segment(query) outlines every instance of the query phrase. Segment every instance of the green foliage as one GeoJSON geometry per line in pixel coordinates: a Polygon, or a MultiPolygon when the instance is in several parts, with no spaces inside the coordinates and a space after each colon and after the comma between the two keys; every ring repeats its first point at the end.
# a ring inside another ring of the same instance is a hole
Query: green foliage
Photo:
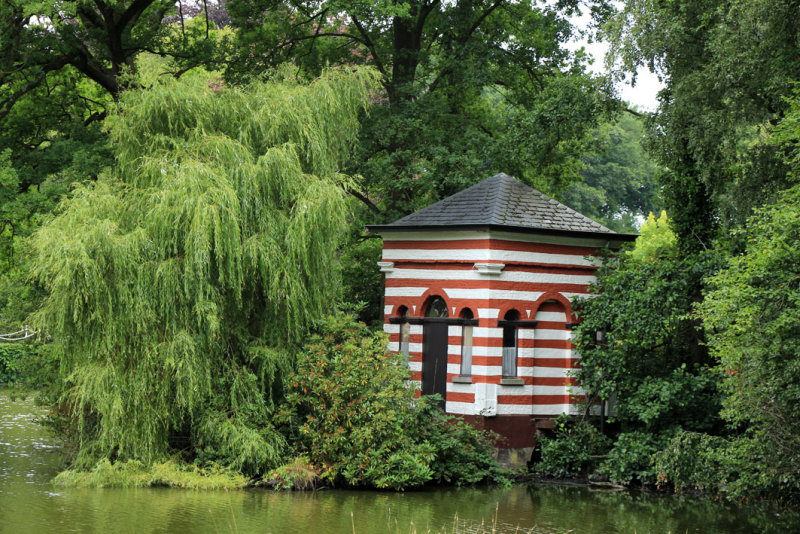
{"type": "Polygon", "coordinates": [[[800,394],[800,253],[797,246],[800,235],[800,186],[795,186],[782,194],[777,203],[758,210],[750,220],[745,235],[746,249],[743,255],[730,257],[727,267],[710,279],[711,286],[699,311],[709,328],[709,340],[712,352],[725,372],[724,389],[726,395],[722,415],[732,424],[752,428],[755,432],[750,439],[764,441],[762,447],[770,452],[771,473],[779,482],[786,477],[795,479],[800,470],[800,427],[796,417],[800,394]]]}
{"type": "Polygon", "coordinates": [[[608,453],[607,457],[599,467],[598,472],[605,474],[613,483],[627,485],[634,481],[647,485],[654,485],[658,483],[657,470],[655,464],[655,455],[663,448],[665,440],[662,436],[648,432],[634,431],[619,435],[608,453]]]}
{"type": "Polygon", "coordinates": [[[303,456],[299,456],[289,463],[282,466],[273,471],[268,477],[267,484],[279,490],[286,490],[295,489],[299,490],[314,489],[317,485],[319,473],[317,469],[313,468],[308,459],[303,456]]]}
{"type": "Polygon", "coordinates": [[[43,386],[40,380],[41,373],[45,372],[46,365],[42,365],[45,358],[43,345],[30,341],[12,343],[0,342],[0,383],[15,383],[35,387],[43,386]]]}
{"type": "Polygon", "coordinates": [[[598,221],[615,231],[630,232],[637,230],[637,218],[645,216],[660,206],[659,196],[660,188],[656,182],[657,168],[642,147],[645,121],[628,113],[622,113],[615,121],[602,123],[593,133],[597,147],[584,158],[585,167],[581,171],[582,179],[570,185],[561,200],[577,211],[598,221]]]}
{"type": "Polygon", "coordinates": [[[640,236],[636,240],[634,248],[629,253],[633,259],[639,262],[648,261],[655,261],[662,257],[671,257],[675,255],[677,242],[676,237],[670,226],[666,211],[662,211],[657,220],[652,212],[651,212],[639,230],[640,236]]]}
{"type": "Polygon", "coordinates": [[[418,434],[418,438],[433,445],[435,457],[432,467],[432,480],[437,483],[454,484],[458,486],[488,481],[503,484],[510,483],[506,473],[501,469],[492,453],[494,446],[491,433],[479,430],[459,418],[445,414],[435,397],[418,403],[413,427],[418,434]]]}
{"type": "Polygon", "coordinates": [[[34,321],[54,339],[52,350],[60,372],[51,402],[63,408],[68,426],[77,434],[78,466],[87,468],[104,458],[140,461],[147,465],[167,458],[171,437],[189,437],[188,450],[248,473],[276,466],[283,440],[268,424],[269,414],[291,362],[291,352],[300,344],[313,318],[329,310],[339,297],[337,247],[346,225],[345,187],[352,181],[339,173],[356,141],[359,113],[365,106],[376,76],[368,70],[330,70],[314,83],[302,84],[289,78],[239,89],[220,88],[201,73],[166,82],[145,91],[128,91],[121,97],[119,111],[107,120],[118,163],[94,183],[79,184],[59,209],[58,215],[35,235],[34,276],[49,292],[34,321]]]}
{"type": "Polygon", "coordinates": [[[683,251],[699,251],[710,247],[716,228],[726,229],[743,223],[754,208],[774,200],[777,192],[786,187],[787,169],[780,152],[770,141],[770,131],[789,109],[785,97],[790,95],[793,83],[800,79],[800,42],[796,2],[789,0],[629,0],[603,28],[612,43],[609,59],[633,75],[638,67],[648,67],[659,75],[665,84],[657,112],[651,117],[648,127],[648,147],[656,162],[666,170],[658,176],[663,189],[665,205],[683,251]]]}
{"type": "Polygon", "coordinates": [[[56,476],[54,484],[66,487],[122,487],[126,488],[149,487],[164,487],[201,490],[241,489],[247,484],[247,478],[238,473],[219,466],[209,465],[202,468],[173,460],[147,465],[135,460],[111,462],[107,459],[102,459],[88,471],[65,471],[56,476]]]}
{"type": "Polygon", "coordinates": [[[489,443],[483,435],[468,425],[454,421],[442,414],[436,398],[423,397],[416,400],[406,384],[409,372],[399,355],[386,351],[386,335],[373,333],[365,326],[342,314],[327,318],[320,326],[321,333],[313,337],[297,361],[296,371],[288,378],[288,390],[281,414],[290,441],[319,471],[320,478],[331,483],[397,489],[417,487],[430,481],[449,482],[457,484],[474,483],[499,473],[490,453],[489,443]]]}
{"type": "Polygon", "coordinates": [[[589,394],[586,399],[591,402],[595,399],[615,399],[616,417],[629,429],[644,428],[657,432],[677,425],[688,428],[707,429],[718,424],[714,414],[718,414],[719,402],[716,386],[719,377],[709,370],[710,361],[703,347],[697,347],[698,330],[691,315],[692,303],[686,288],[699,276],[716,268],[714,258],[679,258],[674,252],[656,261],[637,261],[634,255],[624,253],[609,259],[599,272],[599,279],[593,290],[597,295],[578,302],[582,321],[576,331],[576,345],[582,359],[577,377],[589,394]],[[605,342],[597,343],[597,331],[605,331],[605,342]]]}
{"type": "Polygon", "coordinates": [[[671,483],[676,490],[709,491],[709,493],[718,493],[721,485],[720,475],[724,472],[724,467],[719,464],[715,451],[722,447],[725,441],[723,438],[702,433],[688,432],[679,432],[670,442],[666,448],[656,456],[656,468],[659,474],[659,484],[671,483]]]}
{"type": "Polygon", "coordinates": [[[25,356],[27,345],[6,343],[0,343],[0,383],[16,382],[20,377],[19,369],[21,364],[21,361],[25,356]]]}
{"type": "Polygon", "coordinates": [[[448,195],[502,170],[549,192],[561,192],[566,185],[579,179],[583,154],[592,142],[590,133],[600,119],[617,109],[605,80],[592,77],[585,69],[585,55],[568,51],[563,45],[576,33],[568,19],[578,9],[575,1],[546,5],[535,2],[495,2],[484,0],[456,3],[414,1],[376,3],[293,0],[230,0],[228,4],[236,31],[234,59],[225,73],[228,80],[248,79],[277,64],[292,60],[301,74],[314,75],[325,64],[369,64],[380,71],[384,90],[363,133],[353,172],[365,177],[356,195],[363,203],[368,222],[387,222],[448,195]]]}
{"type": "Polygon", "coordinates": [[[726,438],[702,433],[680,432],[655,456],[660,486],[670,484],[677,492],[702,492],[740,500],[764,497],[787,504],[795,504],[800,496],[800,474],[795,470],[786,470],[786,464],[777,455],[769,436],[762,431],[754,430],[726,438]]]}
{"type": "Polygon", "coordinates": [[[342,266],[342,270],[344,309],[348,310],[357,311],[358,319],[370,325],[380,326],[384,318],[382,305],[384,286],[382,276],[377,263],[382,257],[382,239],[364,239],[359,232],[359,237],[352,237],[344,246],[340,259],[342,266]]]}
{"type": "Polygon", "coordinates": [[[541,460],[535,464],[534,470],[549,476],[559,478],[574,477],[580,475],[585,475],[599,464],[598,456],[606,453],[610,445],[609,439],[598,431],[595,427],[583,419],[576,419],[566,415],[561,415],[555,422],[555,436],[551,438],[547,437],[540,438],[541,460]]]}

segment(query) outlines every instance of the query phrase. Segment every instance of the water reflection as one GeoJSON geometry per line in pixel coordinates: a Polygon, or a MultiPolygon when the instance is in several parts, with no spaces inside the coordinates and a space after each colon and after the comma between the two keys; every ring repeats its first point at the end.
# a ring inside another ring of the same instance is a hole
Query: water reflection
{"type": "Polygon", "coordinates": [[[800,527],[800,521],[782,521],[764,508],[735,508],[704,500],[665,498],[644,493],[596,492],[583,488],[546,486],[505,489],[446,489],[405,493],[344,491],[322,491],[314,493],[278,493],[269,491],[207,492],[161,489],[61,489],[49,483],[63,462],[57,445],[33,420],[42,413],[29,402],[12,401],[0,390],[0,533],[65,531],[70,532],[205,533],[294,533],[451,532],[457,521],[459,532],[487,532],[592,533],[636,532],[640,534],[699,532],[706,533],[784,532],[800,527]]]}

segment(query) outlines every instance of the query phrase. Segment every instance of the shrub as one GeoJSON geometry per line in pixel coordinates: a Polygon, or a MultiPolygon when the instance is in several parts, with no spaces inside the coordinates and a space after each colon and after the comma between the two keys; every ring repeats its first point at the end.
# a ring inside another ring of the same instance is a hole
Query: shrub
{"type": "Polygon", "coordinates": [[[310,463],[307,457],[301,456],[275,470],[267,477],[266,484],[272,486],[276,489],[281,490],[297,489],[300,490],[315,489],[319,479],[319,470],[315,469],[310,463]]]}
{"type": "Polygon", "coordinates": [[[462,485],[474,484],[486,480],[502,483],[508,482],[503,471],[492,454],[493,446],[490,433],[480,430],[456,417],[445,414],[440,408],[437,397],[429,397],[418,405],[414,427],[420,434],[419,439],[432,444],[436,455],[432,467],[432,478],[435,482],[462,485]]]}
{"type": "Polygon", "coordinates": [[[544,437],[540,439],[541,459],[535,466],[536,471],[552,477],[573,477],[588,472],[596,466],[598,456],[606,452],[609,446],[609,439],[600,433],[596,428],[584,420],[578,420],[566,415],[561,415],[555,421],[555,437],[551,438],[544,437]]]}
{"type": "Polygon", "coordinates": [[[284,431],[298,453],[306,455],[325,481],[356,486],[401,489],[420,486],[432,480],[459,483],[472,483],[498,472],[497,463],[490,457],[488,440],[479,432],[442,414],[436,398],[414,399],[413,391],[405,385],[410,375],[400,356],[386,351],[386,334],[372,332],[363,324],[346,315],[338,314],[323,321],[320,326],[321,334],[314,336],[298,358],[296,370],[288,379],[288,392],[280,413],[284,431]]]}
{"type": "Polygon", "coordinates": [[[38,345],[27,343],[0,343],[0,384],[7,383],[21,382],[26,380],[31,372],[36,370],[32,368],[31,361],[38,356],[38,345]]]}
{"type": "Polygon", "coordinates": [[[702,433],[681,431],[669,442],[665,448],[656,455],[656,467],[658,474],[658,482],[661,487],[668,484],[673,485],[676,491],[706,491],[717,494],[722,486],[721,473],[717,451],[723,447],[726,441],[722,438],[702,433]]]}
{"type": "Polygon", "coordinates": [[[657,472],[655,465],[655,455],[663,444],[664,439],[658,435],[647,432],[629,432],[620,434],[610,451],[607,458],[598,469],[600,473],[607,475],[612,482],[627,485],[635,480],[643,484],[655,485],[658,481],[657,472]]]}

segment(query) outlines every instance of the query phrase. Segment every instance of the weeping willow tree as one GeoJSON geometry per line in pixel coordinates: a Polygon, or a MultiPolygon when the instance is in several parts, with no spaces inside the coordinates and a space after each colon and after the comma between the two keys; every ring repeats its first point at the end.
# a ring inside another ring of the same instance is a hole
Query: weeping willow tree
{"type": "Polygon", "coordinates": [[[308,85],[285,78],[236,90],[197,76],[126,94],[108,122],[117,164],[96,182],[79,185],[53,220],[35,235],[35,275],[50,293],[35,319],[54,341],[52,348],[61,373],[58,403],[78,444],[76,466],[85,468],[104,458],[153,463],[180,449],[253,475],[279,462],[287,444],[269,422],[282,375],[291,364],[292,349],[301,343],[312,319],[330,310],[337,297],[337,246],[346,224],[345,190],[351,179],[338,173],[356,143],[359,112],[365,108],[376,76],[369,70],[332,70],[308,85]]]}

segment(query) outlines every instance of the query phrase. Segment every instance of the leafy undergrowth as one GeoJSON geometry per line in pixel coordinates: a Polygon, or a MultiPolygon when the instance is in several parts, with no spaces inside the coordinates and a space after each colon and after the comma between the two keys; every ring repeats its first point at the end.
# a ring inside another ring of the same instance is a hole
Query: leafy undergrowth
{"type": "Polygon", "coordinates": [[[105,459],[98,462],[91,471],[64,471],[55,478],[55,484],[67,487],[165,487],[202,490],[217,490],[240,489],[246,486],[248,479],[239,473],[214,465],[203,467],[181,463],[171,460],[161,463],[156,463],[149,467],[138,461],[134,460],[113,463],[105,459]]]}

